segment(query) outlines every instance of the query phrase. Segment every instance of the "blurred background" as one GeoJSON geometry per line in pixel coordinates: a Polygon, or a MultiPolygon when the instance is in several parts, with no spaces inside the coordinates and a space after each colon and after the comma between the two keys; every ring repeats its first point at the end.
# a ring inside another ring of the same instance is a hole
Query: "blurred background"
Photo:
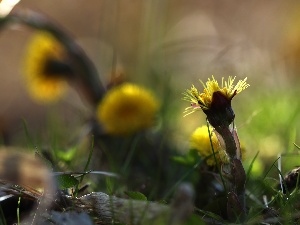
{"type": "MultiPolygon", "coordinates": [[[[299,125],[299,112],[300,106],[299,95],[300,47],[300,5],[298,1],[271,0],[267,1],[205,0],[88,0],[54,0],[48,1],[22,0],[13,10],[29,9],[45,14],[69,32],[84,50],[96,66],[103,83],[107,84],[113,75],[117,74],[152,89],[157,96],[163,96],[164,121],[169,127],[169,139],[173,146],[183,152],[188,150],[189,136],[194,129],[206,123],[204,115],[200,112],[184,118],[182,113],[188,103],[182,101],[182,92],[193,84],[201,90],[199,79],[205,81],[213,74],[218,81],[224,76],[237,76],[237,80],[247,77],[250,87],[234,98],[233,105],[236,116],[235,124],[238,130],[241,142],[247,150],[247,158],[250,162],[258,151],[263,165],[274,161],[278,154],[293,153],[293,157],[285,156],[286,161],[290,162],[293,158],[296,163],[290,163],[290,168],[299,164],[298,153],[293,143],[300,144],[299,125]]],[[[16,25],[0,32],[0,127],[2,134],[2,143],[8,142],[13,145],[27,145],[26,129],[41,143],[46,144],[54,128],[63,134],[72,135],[77,132],[79,125],[86,121],[91,113],[91,106],[74,91],[70,91],[69,95],[59,103],[48,106],[36,104],[29,98],[24,86],[22,74],[23,55],[28,41],[34,30],[27,27],[16,25]]]]}

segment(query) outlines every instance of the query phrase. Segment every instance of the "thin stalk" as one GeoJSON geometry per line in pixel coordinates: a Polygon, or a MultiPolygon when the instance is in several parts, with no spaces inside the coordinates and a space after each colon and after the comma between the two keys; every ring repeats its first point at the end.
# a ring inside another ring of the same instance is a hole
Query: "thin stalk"
{"type": "Polygon", "coordinates": [[[226,187],[225,181],[223,177],[222,172],[221,173],[220,168],[218,162],[216,158],[216,156],[213,145],[212,141],[212,137],[209,127],[209,123],[207,119],[206,122],[207,120],[207,125],[210,141],[211,147],[213,154],[214,159],[216,164],[216,166],[219,171],[220,176],[224,189],[225,192],[227,192],[226,187]]]}
{"type": "Polygon", "coordinates": [[[228,200],[227,204],[228,216],[232,219],[238,219],[242,221],[245,219],[246,214],[245,191],[246,174],[240,159],[237,156],[237,144],[233,135],[228,126],[218,126],[214,129],[221,135],[225,143],[226,152],[229,156],[230,160],[229,165],[230,163],[230,177],[228,180],[231,186],[230,190],[227,194],[228,200]]]}
{"type": "Polygon", "coordinates": [[[0,220],[0,224],[3,225],[7,225],[4,213],[1,206],[0,207],[0,216],[1,214],[0,220]]]}
{"type": "MultiPolygon", "coordinates": [[[[84,169],[84,172],[86,172],[90,163],[94,148],[94,136],[92,136],[92,140],[91,149],[89,152],[89,154],[87,162],[84,169]]],[[[81,177],[79,182],[76,187],[75,192],[75,196],[77,196],[79,189],[79,184],[81,184],[85,175],[84,173],[81,177]]]]}
{"type": "Polygon", "coordinates": [[[140,140],[140,135],[138,135],[134,137],[131,144],[130,143],[130,148],[124,163],[122,167],[122,171],[126,171],[127,170],[130,163],[137,149],[137,145],[139,140],[140,140]]]}
{"type": "Polygon", "coordinates": [[[252,168],[254,163],[258,156],[259,152],[259,150],[254,157],[251,162],[248,170],[246,176],[246,180],[245,184],[247,184],[249,180],[252,168]]]}
{"type": "Polygon", "coordinates": [[[19,197],[18,201],[17,214],[17,224],[20,225],[20,205],[21,197],[19,197]]]}
{"type": "Polygon", "coordinates": [[[182,176],[173,186],[173,187],[170,188],[169,191],[165,194],[163,199],[168,199],[177,187],[190,175],[193,171],[197,169],[202,162],[201,158],[196,164],[183,175],[182,176]]]}
{"type": "Polygon", "coordinates": [[[227,153],[231,159],[236,158],[236,153],[237,149],[235,140],[229,128],[230,127],[215,127],[216,131],[221,135],[225,143],[225,148],[227,153]]]}

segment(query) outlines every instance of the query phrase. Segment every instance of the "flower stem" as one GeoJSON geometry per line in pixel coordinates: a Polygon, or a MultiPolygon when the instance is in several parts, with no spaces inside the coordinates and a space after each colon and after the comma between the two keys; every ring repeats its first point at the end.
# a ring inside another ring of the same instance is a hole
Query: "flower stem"
{"type": "Polygon", "coordinates": [[[215,127],[216,131],[221,135],[224,141],[226,151],[230,158],[229,167],[228,181],[229,181],[230,190],[227,194],[228,199],[227,202],[227,210],[229,219],[234,220],[238,219],[242,221],[245,219],[246,214],[245,191],[246,174],[237,151],[240,148],[237,145],[236,140],[233,134],[228,126],[219,126],[215,127]]]}
{"type": "Polygon", "coordinates": [[[230,127],[224,126],[216,126],[215,129],[222,137],[225,143],[225,147],[226,151],[229,156],[231,160],[235,158],[236,158],[237,154],[237,148],[236,143],[234,137],[231,132],[229,128],[230,127]]]}

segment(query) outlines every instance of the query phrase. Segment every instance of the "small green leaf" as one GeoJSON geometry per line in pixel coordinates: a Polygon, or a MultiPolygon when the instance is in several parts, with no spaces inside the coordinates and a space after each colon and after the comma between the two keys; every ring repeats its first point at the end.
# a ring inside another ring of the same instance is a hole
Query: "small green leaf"
{"type": "Polygon", "coordinates": [[[111,195],[115,194],[114,193],[114,185],[115,187],[114,182],[110,177],[106,177],[105,181],[106,185],[106,189],[108,194],[111,195]]]}
{"type": "Polygon", "coordinates": [[[74,147],[67,150],[68,151],[57,150],[56,153],[57,157],[61,160],[65,162],[71,162],[74,158],[77,151],[77,149],[78,148],[74,147]]]}
{"type": "Polygon", "coordinates": [[[131,191],[125,191],[125,194],[129,197],[134,200],[140,200],[147,201],[147,197],[143,194],[139,192],[131,191]]]}
{"type": "MultiPolygon", "coordinates": [[[[226,224],[226,223],[222,218],[222,217],[212,212],[199,209],[196,209],[197,212],[201,214],[203,214],[203,216],[207,218],[211,218],[213,222],[214,220],[215,224],[217,224],[217,222],[221,222],[221,223],[222,224],[226,224]]],[[[217,203],[217,201],[214,202],[217,203]]],[[[218,223],[219,224],[220,224],[220,223],[218,223]]]]}
{"type": "Polygon", "coordinates": [[[61,189],[67,189],[73,187],[74,187],[79,184],[79,182],[74,176],[66,174],[63,174],[56,177],[60,190],[61,189]]]}
{"type": "Polygon", "coordinates": [[[187,164],[186,161],[186,157],[184,156],[176,156],[172,157],[172,159],[173,161],[178,163],[181,164],[186,165],[187,164]]]}
{"type": "Polygon", "coordinates": [[[200,157],[197,150],[193,149],[191,149],[186,155],[180,156],[176,156],[172,157],[173,160],[178,163],[184,165],[188,166],[192,166],[199,161],[200,157]]]}
{"type": "Polygon", "coordinates": [[[204,225],[206,224],[202,219],[201,217],[195,214],[192,214],[192,215],[188,217],[188,219],[182,224],[187,225],[204,225]]]}

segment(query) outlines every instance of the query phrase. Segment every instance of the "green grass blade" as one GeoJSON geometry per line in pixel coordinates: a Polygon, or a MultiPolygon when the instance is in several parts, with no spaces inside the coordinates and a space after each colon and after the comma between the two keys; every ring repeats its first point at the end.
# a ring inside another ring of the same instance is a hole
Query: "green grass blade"
{"type": "Polygon", "coordinates": [[[258,156],[259,152],[259,150],[255,155],[251,162],[247,172],[246,175],[246,180],[245,185],[248,183],[250,176],[253,165],[258,156]]]}

